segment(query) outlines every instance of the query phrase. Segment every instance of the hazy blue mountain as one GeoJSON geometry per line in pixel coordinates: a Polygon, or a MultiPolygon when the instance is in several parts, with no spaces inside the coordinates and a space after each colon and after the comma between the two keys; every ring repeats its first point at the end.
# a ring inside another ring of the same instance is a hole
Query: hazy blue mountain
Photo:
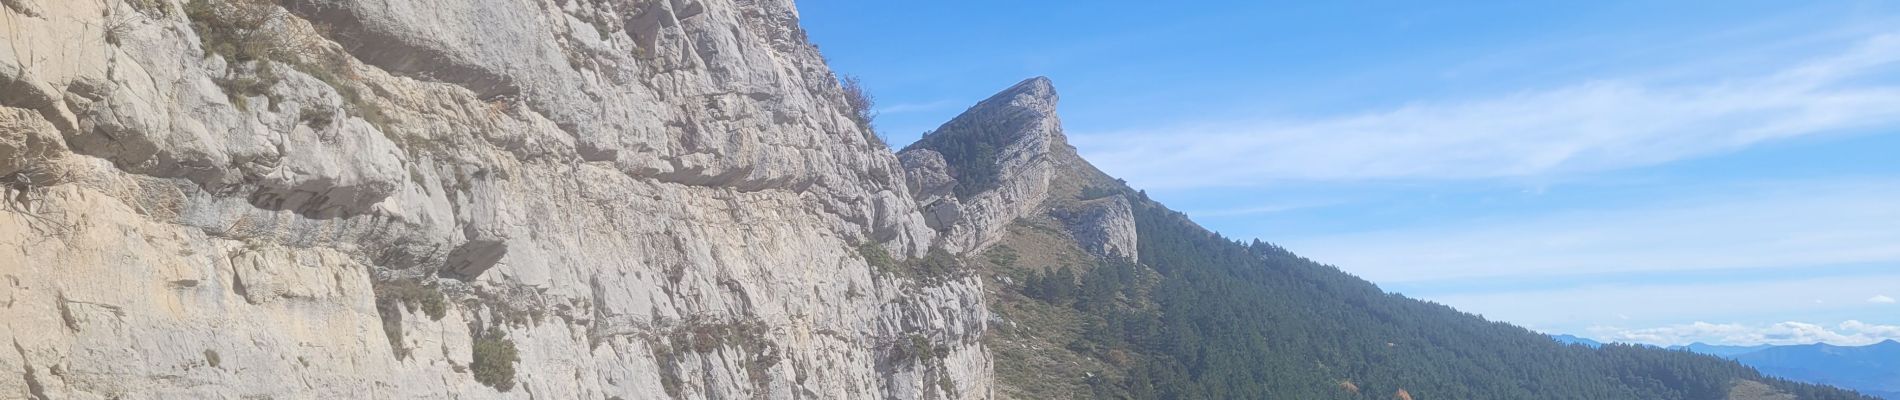
{"type": "Polygon", "coordinates": [[[1877,344],[1853,347],[1822,344],[1787,346],[1777,346],[1733,356],[1738,361],[1756,368],[1765,373],[1793,380],[1825,384],[1853,389],[1890,399],[1900,399],[1900,342],[1889,340],[1877,344]]]}
{"type": "Polygon", "coordinates": [[[1784,345],[1730,346],[1696,343],[1686,346],[1673,346],[1669,349],[1682,350],[1734,359],[1767,374],[1797,381],[1837,386],[1857,390],[1863,393],[1893,400],[1900,400],[1900,342],[1888,341],[1866,346],[1837,346],[1825,344],[1797,345],[1784,345]]]}
{"type": "Polygon", "coordinates": [[[1738,355],[1750,353],[1774,347],[1773,345],[1737,346],[1725,345],[1715,345],[1698,342],[1685,346],[1670,346],[1669,349],[1674,350],[1686,350],[1698,353],[1732,358],[1738,355]]]}
{"type": "Polygon", "coordinates": [[[1567,334],[1562,334],[1558,335],[1551,335],[1552,339],[1560,343],[1580,345],[1591,348],[1599,348],[1602,344],[1594,340],[1567,334]]]}

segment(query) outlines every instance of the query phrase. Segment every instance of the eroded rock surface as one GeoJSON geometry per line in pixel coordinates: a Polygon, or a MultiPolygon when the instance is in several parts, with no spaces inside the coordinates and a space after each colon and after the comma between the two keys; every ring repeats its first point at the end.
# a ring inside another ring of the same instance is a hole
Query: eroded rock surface
{"type": "Polygon", "coordinates": [[[1077,243],[1086,251],[1099,257],[1109,258],[1138,259],[1137,245],[1138,241],[1133,210],[1127,198],[1122,195],[1114,195],[1103,198],[1085,201],[1073,210],[1057,210],[1054,214],[1067,225],[1068,230],[1077,243]]]}
{"type": "Polygon", "coordinates": [[[979,249],[994,242],[1003,229],[1016,219],[1041,212],[1049,193],[1051,180],[1056,176],[1058,157],[1066,153],[1073,158],[1073,149],[1067,144],[1056,109],[1058,97],[1048,78],[1038,77],[1023,81],[977,104],[908,147],[901,154],[909,162],[912,178],[919,180],[913,190],[917,197],[955,200],[955,223],[950,224],[941,238],[947,246],[962,251],[979,249]],[[942,193],[946,185],[951,193],[942,193]]]}
{"type": "Polygon", "coordinates": [[[8,200],[0,219],[0,339],[0,393],[48,398],[989,398],[991,358],[979,341],[988,316],[976,278],[917,280],[871,266],[862,251],[868,243],[900,259],[922,257],[937,237],[897,158],[850,118],[836,80],[800,30],[790,1],[236,0],[6,0],[0,13],[0,173],[8,200]],[[517,363],[497,354],[495,343],[511,345],[517,363]]]}

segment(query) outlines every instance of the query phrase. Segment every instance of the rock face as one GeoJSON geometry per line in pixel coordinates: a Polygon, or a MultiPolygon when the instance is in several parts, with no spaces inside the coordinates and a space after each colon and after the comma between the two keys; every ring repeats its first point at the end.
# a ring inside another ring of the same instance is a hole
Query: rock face
{"type": "Polygon", "coordinates": [[[915,195],[928,200],[925,204],[953,209],[961,217],[947,227],[941,239],[948,247],[959,250],[974,250],[994,242],[1002,230],[1015,219],[1040,212],[1049,194],[1051,179],[1056,176],[1058,151],[1073,156],[1073,149],[1067,145],[1056,110],[1058,97],[1048,78],[1036,77],[1019,83],[979,103],[910,146],[900,153],[917,184],[915,195]]]}
{"type": "MultiPolygon", "coordinates": [[[[913,197],[918,179],[850,117],[836,81],[802,32],[788,0],[282,0],[3,0],[0,23],[0,183],[8,200],[0,214],[0,343],[0,394],[41,398],[990,398],[990,354],[979,342],[988,316],[979,280],[969,277],[923,280],[880,271],[865,254],[922,257],[941,234],[968,248],[981,242],[980,224],[913,197]]],[[[997,123],[1036,127],[1054,98],[1046,82],[1032,82],[990,107],[1020,117],[997,123]]],[[[1028,187],[995,197],[961,202],[984,222],[1008,217],[1013,202],[1039,195],[1028,187]]],[[[1006,154],[1036,154],[1060,137],[1046,134],[1006,154]]],[[[1030,156],[1008,170],[1037,175],[1039,162],[1030,156]]]]}
{"type": "Polygon", "coordinates": [[[948,165],[940,153],[927,149],[917,149],[899,154],[909,180],[909,188],[924,207],[925,222],[934,229],[943,230],[952,229],[963,217],[961,205],[954,193],[957,182],[950,173],[948,165]]]}
{"type": "Polygon", "coordinates": [[[925,205],[926,223],[942,232],[943,247],[963,252],[985,279],[993,327],[983,339],[994,352],[997,375],[993,387],[1000,398],[1057,399],[1104,396],[1099,382],[1117,382],[1127,364],[1074,344],[1087,341],[1075,328],[1102,319],[1048,298],[1049,290],[1031,296],[1030,286],[1046,289],[1066,283],[1056,277],[1092,276],[1102,268],[1122,268],[1134,275],[1139,255],[1135,209],[1138,192],[1087,163],[1066,140],[1056,110],[1058,96],[1047,78],[1032,78],[983,101],[899,153],[913,196],[925,205]]]}
{"type": "Polygon", "coordinates": [[[911,194],[924,205],[927,224],[941,231],[946,247],[966,251],[979,250],[997,241],[1008,226],[1020,218],[1051,216],[1064,222],[1071,237],[1081,246],[1098,257],[1137,258],[1136,233],[1131,206],[1124,194],[1113,194],[1077,202],[1070,199],[1085,195],[1082,185],[1111,179],[1081,158],[1067,142],[1056,109],[1059,97],[1047,77],[1027,79],[977,104],[898,154],[909,178],[911,194]]]}
{"type": "Polygon", "coordinates": [[[1065,223],[1072,236],[1083,249],[1099,257],[1112,258],[1138,259],[1136,226],[1132,207],[1124,195],[1113,195],[1107,197],[1083,202],[1079,207],[1069,210],[1056,210],[1055,215],[1065,223]]]}

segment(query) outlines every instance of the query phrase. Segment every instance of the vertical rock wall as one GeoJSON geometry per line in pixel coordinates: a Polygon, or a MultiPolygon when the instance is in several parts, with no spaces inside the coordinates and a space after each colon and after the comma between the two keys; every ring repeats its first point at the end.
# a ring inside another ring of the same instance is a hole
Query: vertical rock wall
{"type": "Polygon", "coordinates": [[[835,80],[802,33],[789,1],[665,0],[3,0],[0,14],[0,180],[7,198],[0,219],[0,339],[0,397],[77,398],[988,398],[990,359],[978,340],[988,316],[976,278],[915,280],[870,265],[869,252],[919,258],[936,241],[895,157],[849,118],[835,80]]]}

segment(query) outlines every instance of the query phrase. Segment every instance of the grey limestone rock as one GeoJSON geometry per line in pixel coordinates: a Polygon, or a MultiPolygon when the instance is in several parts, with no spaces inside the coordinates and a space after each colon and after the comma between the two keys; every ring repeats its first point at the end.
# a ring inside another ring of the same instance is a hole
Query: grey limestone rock
{"type": "Polygon", "coordinates": [[[225,0],[6,0],[0,18],[6,50],[0,50],[0,174],[58,170],[63,179],[35,181],[36,204],[31,211],[0,211],[0,344],[0,392],[54,398],[990,398],[990,357],[979,341],[989,319],[978,278],[923,282],[880,271],[860,256],[861,242],[879,246],[901,259],[922,256],[937,238],[898,158],[850,119],[836,80],[801,32],[790,0],[285,0],[280,2],[225,0]],[[510,386],[474,378],[495,368],[495,358],[478,358],[477,338],[506,341],[517,350],[510,386]],[[902,351],[920,339],[945,350],[926,358],[902,351]]]}

